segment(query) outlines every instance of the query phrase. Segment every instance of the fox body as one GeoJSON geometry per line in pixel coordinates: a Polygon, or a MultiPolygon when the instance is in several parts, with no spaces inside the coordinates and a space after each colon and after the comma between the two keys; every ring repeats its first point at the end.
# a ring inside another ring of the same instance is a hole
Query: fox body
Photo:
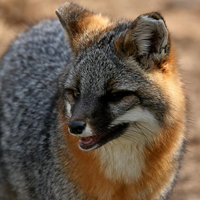
{"type": "Polygon", "coordinates": [[[94,14],[73,3],[66,3],[56,11],[61,23],[57,20],[49,20],[41,22],[20,35],[12,44],[1,60],[0,75],[0,199],[9,200],[47,200],[51,199],[58,200],[74,199],[87,200],[131,200],[162,200],[167,199],[175,181],[180,164],[180,159],[184,141],[185,123],[185,97],[168,31],[163,18],[157,13],[152,13],[141,15],[134,21],[125,21],[112,22],[107,18],[94,14]]]}

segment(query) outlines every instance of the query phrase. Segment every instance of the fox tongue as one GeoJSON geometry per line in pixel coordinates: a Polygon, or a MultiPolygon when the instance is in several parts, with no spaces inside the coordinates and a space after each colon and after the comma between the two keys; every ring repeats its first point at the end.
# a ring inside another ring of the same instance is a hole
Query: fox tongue
{"type": "Polygon", "coordinates": [[[80,147],[85,148],[93,146],[99,142],[100,138],[101,137],[95,136],[91,136],[89,137],[82,137],[79,141],[79,143],[80,147]]]}
{"type": "Polygon", "coordinates": [[[86,145],[93,143],[93,137],[85,137],[81,138],[79,142],[86,145]]]}

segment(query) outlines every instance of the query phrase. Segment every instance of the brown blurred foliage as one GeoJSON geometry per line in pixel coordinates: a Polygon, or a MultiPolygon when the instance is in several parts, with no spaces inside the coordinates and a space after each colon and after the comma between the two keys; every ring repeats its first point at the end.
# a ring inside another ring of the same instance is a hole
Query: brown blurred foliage
{"type": "Polygon", "coordinates": [[[0,3],[0,17],[5,19],[7,23],[9,23],[13,25],[17,25],[34,22],[40,19],[54,16],[54,12],[56,8],[64,2],[63,0],[36,0],[1,0],[0,3]]]}
{"type": "MultiPolygon", "coordinates": [[[[109,16],[113,19],[125,18],[134,19],[141,14],[153,11],[157,11],[161,12],[165,19],[168,27],[171,33],[172,39],[177,50],[177,54],[179,58],[180,67],[186,84],[186,89],[189,99],[189,130],[186,134],[187,142],[187,151],[183,161],[183,165],[178,182],[175,188],[171,199],[178,200],[200,200],[200,116],[200,105],[199,101],[200,97],[200,0],[118,0],[76,0],[76,2],[87,8],[96,12],[100,12],[109,16]]],[[[27,25],[36,23],[38,20],[51,17],[55,17],[55,9],[59,7],[65,0],[0,0],[0,56],[3,55],[9,44],[16,36],[19,31],[27,29],[27,25]]]]}
{"type": "Polygon", "coordinates": [[[10,41],[14,39],[19,31],[26,29],[28,24],[34,24],[39,20],[51,17],[51,18],[55,18],[55,11],[61,4],[65,2],[64,0],[10,0],[0,0],[0,42],[1,46],[0,51],[0,56],[4,53],[7,48],[7,46],[10,42],[10,41]]]}

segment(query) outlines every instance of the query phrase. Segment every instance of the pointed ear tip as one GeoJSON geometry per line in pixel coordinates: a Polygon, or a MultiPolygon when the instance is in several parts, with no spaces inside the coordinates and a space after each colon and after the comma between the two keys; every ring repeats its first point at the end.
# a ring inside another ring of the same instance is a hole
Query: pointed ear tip
{"type": "Polygon", "coordinates": [[[65,25],[64,19],[66,15],[68,8],[69,10],[72,4],[73,6],[73,3],[67,2],[65,2],[65,3],[61,5],[58,9],[55,10],[55,12],[58,18],[63,26],[65,25]]]}
{"type": "Polygon", "coordinates": [[[156,20],[163,20],[164,22],[164,19],[162,15],[158,12],[153,12],[145,14],[147,16],[156,20]]]}
{"type": "Polygon", "coordinates": [[[56,12],[55,10],[56,14],[58,13],[62,13],[67,7],[69,7],[71,3],[70,2],[66,2],[63,4],[57,9],[56,8],[56,12]]]}
{"type": "Polygon", "coordinates": [[[58,11],[60,10],[58,8],[55,12],[59,20],[64,27],[65,23],[63,19],[62,18],[62,12],[58,11]]]}

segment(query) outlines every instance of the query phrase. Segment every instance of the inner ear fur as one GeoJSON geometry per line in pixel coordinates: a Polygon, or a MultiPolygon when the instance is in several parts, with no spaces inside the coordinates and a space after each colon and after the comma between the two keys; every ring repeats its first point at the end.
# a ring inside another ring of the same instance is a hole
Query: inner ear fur
{"type": "Polygon", "coordinates": [[[96,41],[101,33],[108,29],[112,26],[112,24],[108,18],[104,17],[103,17],[99,14],[95,14],[81,7],[74,3],[66,3],[62,5],[56,10],[56,13],[66,33],[67,37],[68,40],[71,46],[72,50],[75,54],[83,48],[87,47],[96,41]]]}
{"type": "Polygon", "coordinates": [[[170,39],[168,31],[164,19],[158,12],[148,13],[149,14],[140,15],[130,26],[126,31],[121,34],[121,36],[116,39],[115,44],[116,49],[120,55],[121,55],[126,59],[128,58],[133,59],[145,68],[148,69],[153,66],[161,67],[162,63],[163,63],[168,59],[170,51],[170,39]]]}

